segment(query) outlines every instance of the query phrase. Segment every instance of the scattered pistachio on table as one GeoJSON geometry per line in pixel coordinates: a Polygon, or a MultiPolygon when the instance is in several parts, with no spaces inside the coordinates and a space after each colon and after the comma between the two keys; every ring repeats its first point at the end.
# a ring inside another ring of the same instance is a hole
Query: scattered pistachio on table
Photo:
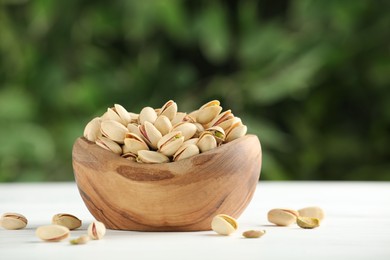
{"type": "Polygon", "coordinates": [[[1,216],[0,221],[0,226],[4,228],[4,229],[13,230],[21,229],[25,228],[28,222],[26,218],[26,217],[21,214],[17,213],[5,213],[1,216]]]}
{"type": "Polygon", "coordinates": [[[323,220],[325,216],[324,212],[321,208],[316,206],[311,206],[313,207],[306,207],[298,210],[299,216],[305,217],[309,217],[316,218],[320,221],[322,221],[323,220]]]}
{"type": "Polygon", "coordinates": [[[267,232],[264,230],[250,230],[243,232],[243,234],[242,235],[246,238],[259,238],[265,234],[267,232]]]}
{"type": "Polygon", "coordinates": [[[215,216],[212,220],[211,225],[212,230],[221,235],[229,235],[236,231],[238,227],[238,223],[237,222],[234,218],[224,214],[220,214],[215,216]]]}
{"type": "Polygon", "coordinates": [[[297,225],[302,228],[307,229],[312,229],[318,227],[320,224],[320,222],[318,218],[308,217],[303,217],[299,216],[297,219],[297,225]]]}
{"type": "Polygon", "coordinates": [[[268,217],[268,221],[279,226],[287,226],[296,223],[296,219],[299,215],[299,214],[296,210],[290,209],[281,208],[277,208],[269,211],[267,217],[268,217]]]}
{"type": "Polygon", "coordinates": [[[246,135],[247,127],[242,123],[241,119],[237,117],[229,110],[222,112],[222,108],[218,100],[211,101],[203,105],[198,109],[188,114],[183,112],[179,112],[177,104],[174,101],[170,100],[160,108],[144,107],[139,114],[128,112],[123,106],[116,104],[108,109],[102,116],[94,118],[87,124],[84,130],[84,137],[88,140],[95,143],[101,147],[119,155],[127,159],[142,163],[163,163],[185,159],[207,151],[246,135]]]}
{"type": "Polygon", "coordinates": [[[94,221],[89,225],[88,230],[88,234],[91,239],[95,240],[99,240],[103,238],[106,232],[106,228],[104,224],[102,222],[96,221],[94,221]]]}
{"type": "Polygon", "coordinates": [[[77,245],[86,244],[90,239],[89,235],[81,235],[80,237],[73,239],[70,240],[70,243],[73,245],[77,245]]]}
{"type": "Polygon", "coordinates": [[[70,232],[68,228],[60,225],[47,225],[45,226],[41,226],[36,229],[36,233],[37,237],[44,241],[49,242],[57,242],[65,239],[69,237],[70,232]]]}
{"type": "Polygon", "coordinates": [[[62,213],[61,213],[54,215],[52,218],[52,224],[55,224],[67,227],[68,228],[71,230],[77,229],[78,228],[82,225],[82,221],[75,216],[70,214],[62,213]]]}

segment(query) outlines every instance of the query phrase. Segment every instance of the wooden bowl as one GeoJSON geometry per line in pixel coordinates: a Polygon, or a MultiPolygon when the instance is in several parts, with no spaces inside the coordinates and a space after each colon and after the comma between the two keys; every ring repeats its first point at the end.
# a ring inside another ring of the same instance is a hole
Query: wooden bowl
{"type": "Polygon", "coordinates": [[[250,201],[256,188],[260,176],[261,162],[261,147],[257,136],[247,135],[209,151],[190,158],[175,162],[159,164],[142,164],[125,159],[88,141],[84,138],[77,139],[73,148],[73,162],[74,174],[81,197],[92,215],[111,229],[146,231],[191,231],[210,230],[210,224],[213,217],[217,214],[227,214],[233,217],[238,218],[250,201]]]}

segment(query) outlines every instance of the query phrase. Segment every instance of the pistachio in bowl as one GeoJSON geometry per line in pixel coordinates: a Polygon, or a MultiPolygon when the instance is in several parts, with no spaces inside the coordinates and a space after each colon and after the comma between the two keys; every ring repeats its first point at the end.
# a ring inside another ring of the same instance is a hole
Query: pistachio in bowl
{"type": "Polygon", "coordinates": [[[73,165],[76,181],[81,195],[86,205],[95,218],[111,229],[151,231],[186,231],[209,230],[211,221],[214,216],[221,213],[230,215],[237,218],[243,211],[251,200],[260,175],[261,163],[261,145],[256,135],[246,135],[247,127],[229,109],[223,112],[219,101],[215,100],[207,103],[191,113],[179,112],[176,102],[170,100],[160,108],[145,107],[138,113],[128,112],[123,106],[115,105],[100,117],[92,119],[85,128],[84,136],[76,140],[73,149],[73,165]]]}

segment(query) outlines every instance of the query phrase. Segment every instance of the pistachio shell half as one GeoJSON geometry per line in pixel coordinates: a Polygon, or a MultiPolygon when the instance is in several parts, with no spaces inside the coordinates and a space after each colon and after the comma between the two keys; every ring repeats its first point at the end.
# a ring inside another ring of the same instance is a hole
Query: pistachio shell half
{"type": "Polygon", "coordinates": [[[162,138],[162,135],[154,125],[148,121],[145,121],[144,124],[139,126],[139,130],[141,134],[141,136],[145,141],[148,145],[154,149],[157,149],[157,145],[158,141],[162,138]]]}
{"type": "Polygon", "coordinates": [[[99,240],[103,238],[106,232],[106,229],[105,225],[101,222],[97,221],[93,221],[88,227],[88,234],[91,239],[95,240],[99,240]]]}
{"type": "Polygon", "coordinates": [[[125,126],[118,122],[113,120],[106,120],[108,121],[103,121],[101,124],[101,131],[103,135],[116,142],[123,145],[125,136],[128,131],[128,130],[125,126]]]}
{"type": "Polygon", "coordinates": [[[106,137],[102,136],[98,138],[95,143],[99,146],[105,149],[113,152],[117,154],[121,154],[122,153],[122,149],[120,145],[117,143],[106,137]]]}
{"type": "Polygon", "coordinates": [[[36,236],[42,240],[49,242],[57,242],[65,239],[69,236],[70,232],[68,228],[64,226],[58,225],[49,225],[45,226],[41,226],[36,229],[36,236]]]}
{"type": "Polygon", "coordinates": [[[146,163],[164,163],[169,162],[169,158],[166,156],[160,153],[155,151],[141,150],[138,152],[137,162],[146,163]]]}
{"type": "Polygon", "coordinates": [[[231,112],[231,110],[227,110],[218,115],[208,124],[208,128],[210,127],[217,126],[230,119],[233,119],[234,117],[234,116],[231,112]]]}
{"type": "Polygon", "coordinates": [[[203,105],[198,111],[196,117],[196,121],[202,124],[206,124],[215,119],[220,112],[221,112],[222,108],[220,105],[220,102],[217,100],[213,100],[203,105]]]}
{"type": "Polygon", "coordinates": [[[101,120],[99,117],[96,117],[90,121],[86,126],[84,130],[84,137],[88,140],[92,142],[95,142],[98,137],[102,135],[100,130],[101,120]]]}
{"type": "Polygon", "coordinates": [[[82,223],[82,221],[75,216],[70,214],[63,213],[59,213],[59,214],[54,215],[52,219],[52,224],[64,226],[71,230],[77,229],[77,228],[81,227],[82,223]]]}
{"type": "Polygon", "coordinates": [[[124,140],[124,145],[122,146],[122,150],[123,154],[125,154],[130,153],[135,154],[140,150],[149,150],[149,148],[146,142],[139,136],[133,133],[127,133],[124,140]]]}
{"type": "Polygon", "coordinates": [[[197,142],[197,145],[199,149],[202,153],[208,151],[217,147],[217,142],[216,140],[212,134],[208,132],[203,132],[199,138],[197,142]]]}

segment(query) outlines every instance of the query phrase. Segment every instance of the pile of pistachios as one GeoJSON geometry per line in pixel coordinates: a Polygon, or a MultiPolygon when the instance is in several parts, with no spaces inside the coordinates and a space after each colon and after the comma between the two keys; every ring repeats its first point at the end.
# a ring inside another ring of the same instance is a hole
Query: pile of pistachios
{"type": "Polygon", "coordinates": [[[191,113],[178,112],[178,106],[174,101],[170,100],[160,108],[144,107],[138,114],[127,111],[123,106],[116,104],[108,109],[101,117],[97,117],[91,120],[86,126],[84,132],[84,137],[90,141],[125,158],[142,163],[163,163],[182,160],[213,149],[223,144],[244,136],[247,132],[247,128],[242,122],[240,118],[234,116],[231,110],[222,111],[219,100],[210,101],[191,113]]]}
{"type": "MultiPolygon", "coordinates": [[[[37,237],[46,242],[58,242],[63,240],[69,238],[71,229],[72,230],[80,228],[82,224],[82,221],[74,215],[62,213],[58,213],[60,214],[55,214],[52,218],[52,223],[49,225],[39,226],[35,232],[37,237]]],[[[106,232],[106,228],[104,224],[98,221],[93,221],[88,227],[87,234],[71,239],[70,243],[74,245],[82,244],[86,244],[90,239],[94,240],[98,240],[102,239],[106,232]]],[[[0,226],[4,228],[4,229],[13,230],[23,229],[27,226],[28,222],[27,218],[23,215],[18,213],[4,213],[0,218],[0,226]]]]}

